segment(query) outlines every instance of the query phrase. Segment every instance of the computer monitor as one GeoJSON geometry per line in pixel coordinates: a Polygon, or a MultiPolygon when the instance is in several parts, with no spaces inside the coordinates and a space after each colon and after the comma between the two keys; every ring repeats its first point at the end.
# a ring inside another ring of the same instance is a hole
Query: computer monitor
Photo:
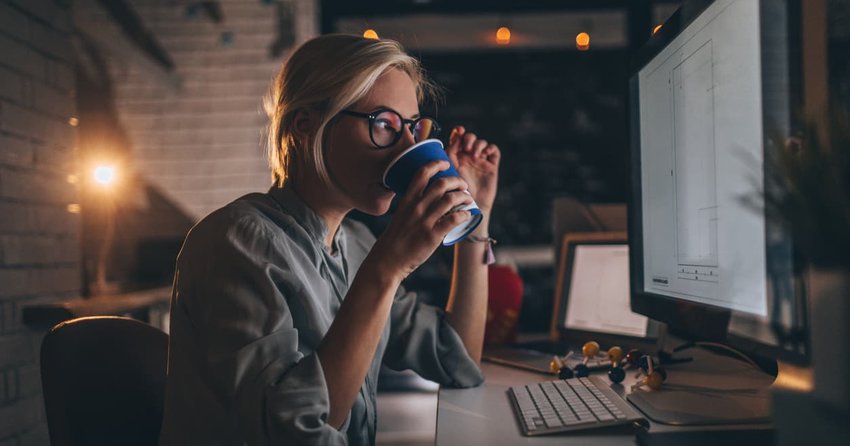
{"type": "Polygon", "coordinates": [[[630,305],[629,266],[628,246],[625,232],[587,232],[583,233],[568,233],[563,236],[559,251],[557,278],[550,335],[552,339],[572,341],[576,343],[595,340],[606,345],[627,342],[636,345],[644,341],[649,342],[656,334],[657,325],[644,316],[632,312],[630,305]]]}
{"type": "Polygon", "coordinates": [[[796,278],[792,273],[792,243],[779,224],[748,202],[762,190],[769,163],[764,163],[766,151],[772,150],[772,134],[787,134],[791,125],[796,77],[792,64],[795,29],[792,1],[717,0],[713,1],[686,1],[641,53],[630,81],[632,112],[632,150],[633,200],[630,209],[630,235],[633,297],[632,309],[667,324],[686,338],[722,339],[761,347],[761,352],[803,362],[807,352],[804,333],[805,308],[796,278]],[[728,323],[719,331],[700,332],[701,326],[690,323],[711,314],[728,323]]]}
{"type": "Polygon", "coordinates": [[[764,161],[774,148],[774,135],[787,135],[793,126],[793,112],[799,102],[799,2],[790,0],[687,0],[638,55],[630,80],[633,199],[630,204],[629,226],[632,296],[632,310],[667,324],[672,333],[688,340],[725,342],[750,353],[800,363],[808,361],[805,302],[799,280],[794,276],[792,242],[779,223],[748,202],[764,188],[772,166],[764,161]]]}

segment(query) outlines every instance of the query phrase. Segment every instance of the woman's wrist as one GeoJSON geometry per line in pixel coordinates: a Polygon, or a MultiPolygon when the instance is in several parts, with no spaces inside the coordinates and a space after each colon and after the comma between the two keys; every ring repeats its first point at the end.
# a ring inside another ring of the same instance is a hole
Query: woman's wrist
{"type": "Polygon", "coordinates": [[[370,280],[382,287],[398,287],[407,274],[398,267],[398,262],[394,262],[385,255],[381,254],[379,250],[373,249],[364,260],[358,271],[367,273],[370,280]]]}

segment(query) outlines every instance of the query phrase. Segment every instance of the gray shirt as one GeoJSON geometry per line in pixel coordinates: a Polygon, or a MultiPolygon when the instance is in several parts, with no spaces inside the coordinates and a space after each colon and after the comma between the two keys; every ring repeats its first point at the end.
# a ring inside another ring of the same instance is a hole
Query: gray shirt
{"type": "Polygon", "coordinates": [[[381,362],[395,370],[412,369],[424,377],[452,387],[478,386],[484,379],[440,309],[416,302],[415,294],[398,289],[391,312],[364,383],[341,430],[328,425],[329,397],[321,362],[315,352],[339,309],[358,268],[376,240],[363,224],[346,219],[335,235],[333,255],[323,247],[328,230],[323,220],[301,201],[291,188],[272,188],[268,194],[249,194],[210,214],[191,230],[178,257],[171,306],[171,329],[165,411],[161,437],[162,445],[207,445],[374,444],[376,432],[376,385],[381,362]]]}

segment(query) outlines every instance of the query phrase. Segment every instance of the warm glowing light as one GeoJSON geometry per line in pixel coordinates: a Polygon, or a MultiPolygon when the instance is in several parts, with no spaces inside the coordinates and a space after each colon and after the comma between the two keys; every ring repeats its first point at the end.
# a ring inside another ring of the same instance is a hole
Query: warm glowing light
{"type": "Polygon", "coordinates": [[[114,167],[109,165],[100,165],[95,168],[93,172],[93,176],[95,181],[100,184],[105,185],[110,185],[115,181],[116,177],[116,171],[114,167]]]}
{"type": "Polygon", "coordinates": [[[660,24],[656,26],[655,26],[652,31],[652,35],[655,35],[662,27],[662,25],[660,24]]]}
{"type": "Polygon", "coordinates": [[[581,51],[585,51],[589,49],[590,45],[590,36],[587,32],[582,32],[578,34],[575,39],[577,49],[581,51]]]}
{"type": "Polygon", "coordinates": [[[80,204],[73,203],[67,205],[67,212],[75,214],[79,214],[81,212],[81,208],[80,204]]]}
{"type": "Polygon", "coordinates": [[[510,43],[511,35],[511,30],[507,27],[500,27],[496,32],[496,39],[498,44],[503,45],[507,45],[510,43]]]}
{"type": "Polygon", "coordinates": [[[379,37],[376,31],[372,29],[368,29],[364,31],[363,36],[364,38],[377,40],[380,38],[379,37]]]}
{"type": "Polygon", "coordinates": [[[76,184],[78,181],[78,176],[75,174],[68,174],[66,179],[69,184],[76,184]]]}
{"type": "Polygon", "coordinates": [[[68,124],[71,126],[76,127],[79,123],[79,119],[75,117],[70,117],[68,121],[68,124]]]}

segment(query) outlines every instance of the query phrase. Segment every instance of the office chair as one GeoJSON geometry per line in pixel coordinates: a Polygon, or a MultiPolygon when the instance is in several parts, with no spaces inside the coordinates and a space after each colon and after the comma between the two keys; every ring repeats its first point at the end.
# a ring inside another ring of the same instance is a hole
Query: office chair
{"type": "Polygon", "coordinates": [[[122,317],[99,316],[74,319],[58,324],[44,338],[41,348],[41,374],[49,434],[52,446],[141,445],[152,446],[157,445],[162,418],[166,372],[168,335],[156,328],[136,320],[122,317]]]}

